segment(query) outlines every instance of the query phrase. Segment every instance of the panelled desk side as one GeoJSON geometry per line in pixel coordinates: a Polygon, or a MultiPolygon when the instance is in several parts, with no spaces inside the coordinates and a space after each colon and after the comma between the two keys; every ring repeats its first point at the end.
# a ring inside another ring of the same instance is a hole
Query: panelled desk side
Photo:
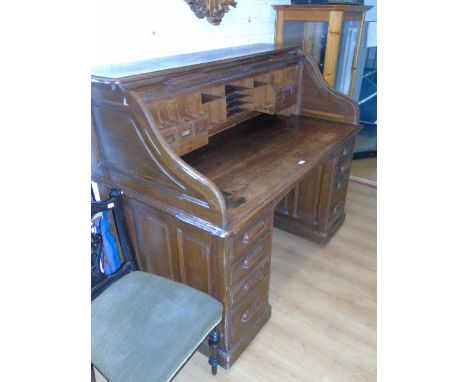
{"type": "MultiPolygon", "coordinates": [[[[193,286],[212,295],[225,305],[221,325],[221,366],[229,368],[272,315],[268,299],[272,225],[319,243],[328,241],[344,221],[344,206],[355,135],[359,129],[357,104],[330,88],[325,82],[312,59],[294,48],[280,48],[263,44],[254,46],[186,55],[125,66],[112,71],[108,78],[101,69],[92,79],[92,177],[104,194],[112,187],[118,187],[124,191],[127,219],[140,269],[193,286]]],[[[208,348],[205,342],[199,350],[208,355],[208,348]]]]}

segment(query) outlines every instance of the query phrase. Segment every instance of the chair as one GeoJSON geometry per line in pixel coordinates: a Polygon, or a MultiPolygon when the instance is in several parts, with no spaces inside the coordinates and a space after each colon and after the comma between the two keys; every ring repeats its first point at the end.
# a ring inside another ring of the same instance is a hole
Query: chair
{"type": "Polygon", "coordinates": [[[101,202],[92,202],[91,218],[100,212],[112,210],[116,229],[124,262],[116,272],[107,276],[101,271],[100,235],[92,232],[92,260],[91,264],[92,284],[91,298],[92,314],[92,363],[110,382],[157,381],[170,381],[208,335],[210,351],[209,363],[214,376],[217,371],[220,334],[216,328],[222,317],[223,307],[221,303],[204,293],[182,284],[148,273],[138,271],[123,214],[123,201],[121,191],[114,189],[109,193],[109,199],[101,202]]]}

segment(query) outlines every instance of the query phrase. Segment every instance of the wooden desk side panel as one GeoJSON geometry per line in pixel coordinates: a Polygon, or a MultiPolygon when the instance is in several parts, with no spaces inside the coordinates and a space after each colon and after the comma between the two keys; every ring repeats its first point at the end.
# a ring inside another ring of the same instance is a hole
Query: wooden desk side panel
{"type": "Polygon", "coordinates": [[[303,69],[300,86],[300,94],[298,104],[299,114],[306,116],[310,116],[333,121],[348,123],[356,125],[359,124],[359,108],[356,102],[347,96],[337,91],[328,85],[323,78],[315,61],[312,56],[302,53],[302,63],[303,69]]]}
{"type": "Polygon", "coordinates": [[[139,193],[166,205],[169,209],[174,208],[174,217],[179,210],[193,216],[195,221],[201,219],[220,227],[226,226],[226,209],[224,200],[218,188],[208,179],[180,159],[165,142],[144,103],[131,91],[124,91],[100,84],[92,84],[92,175],[97,182],[104,183],[112,187],[118,187],[125,191],[131,191],[139,193]]]}

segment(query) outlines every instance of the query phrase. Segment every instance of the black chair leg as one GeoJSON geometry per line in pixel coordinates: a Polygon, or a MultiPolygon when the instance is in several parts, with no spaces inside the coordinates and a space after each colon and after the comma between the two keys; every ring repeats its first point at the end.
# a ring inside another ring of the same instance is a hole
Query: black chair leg
{"type": "Polygon", "coordinates": [[[211,370],[213,375],[217,374],[218,359],[219,351],[219,346],[218,346],[220,339],[220,333],[219,331],[215,329],[209,335],[209,341],[208,341],[210,349],[210,356],[209,361],[208,361],[211,366],[211,370]]]}

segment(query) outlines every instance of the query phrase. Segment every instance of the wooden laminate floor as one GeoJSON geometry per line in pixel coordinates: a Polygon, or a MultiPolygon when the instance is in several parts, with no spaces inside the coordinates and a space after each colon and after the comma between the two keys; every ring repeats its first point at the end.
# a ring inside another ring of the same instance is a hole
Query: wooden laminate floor
{"type": "Polygon", "coordinates": [[[325,247],[320,246],[282,231],[275,229],[273,236],[272,263],[270,287],[270,302],[272,306],[272,317],[230,370],[219,369],[218,374],[213,380],[206,358],[197,352],[176,377],[176,382],[275,381],[365,382],[376,381],[376,189],[350,182],[347,203],[347,217],[343,226],[325,247]]]}
{"type": "Polygon", "coordinates": [[[351,177],[364,180],[377,185],[377,158],[367,158],[365,159],[361,159],[353,160],[350,173],[351,177]]]}
{"type": "MultiPolygon", "coordinates": [[[[248,381],[271,382],[297,381],[324,382],[363,382],[376,381],[376,189],[363,185],[350,182],[347,203],[347,217],[343,226],[325,247],[320,246],[275,228],[273,236],[272,261],[270,288],[270,302],[272,306],[272,317],[229,371],[219,368],[217,377],[212,377],[206,357],[197,352],[173,380],[179,382],[222,382],[229,381],[244,382],[248,381]]],[[[98,382],[103,380],[98,376],[98,382]]]]}

